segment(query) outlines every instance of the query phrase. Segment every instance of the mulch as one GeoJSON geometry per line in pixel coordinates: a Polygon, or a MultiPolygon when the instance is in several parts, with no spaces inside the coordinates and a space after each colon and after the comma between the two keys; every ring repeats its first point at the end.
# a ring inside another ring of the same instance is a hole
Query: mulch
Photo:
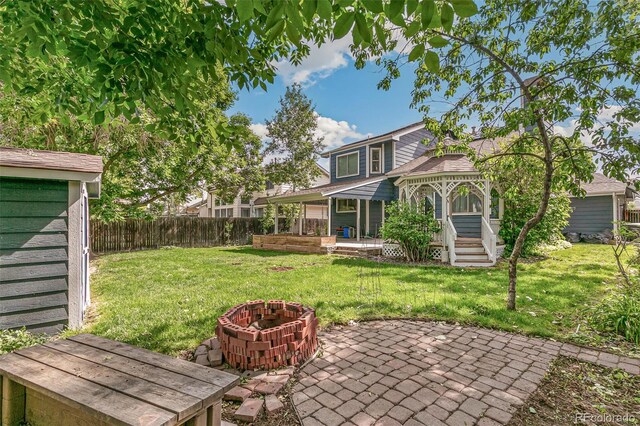
{"type": "Polygon", "coordinates": [[[594,425],[598,424],[619,425],[640,424],[640,377],[631,375],[625,372],[602,367],[586,362],[581,362],[571,358],[559,357],[553,364],[539,387],[518,410],[508,424],[509,426],[538,425],[562,425],[585,424],[594,425]]]}

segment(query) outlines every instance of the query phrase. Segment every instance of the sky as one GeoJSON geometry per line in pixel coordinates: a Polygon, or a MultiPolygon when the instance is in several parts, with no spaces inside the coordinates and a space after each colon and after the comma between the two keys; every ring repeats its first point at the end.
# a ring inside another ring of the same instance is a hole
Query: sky
{"type": "Polygon", "coordinates": [[[403,68],[401,77],[393,82],[390,91],[378,90],[376,85],[384,76],[384,72],[374,64],[369,64],[363,69],[357,71],[349,51],[350,39],[345,38],[312,48],[311,54],[297,68],[285,62],[276,64],[278,69],[275,83],[269,86],[267,92],[260,89],[238,91],[238,99],[230,113],[242,112],[251,118],[254,132],[263,138],[266,133],[265,120],[272,118],[277,110],[280,97],[284,95],[286,86],[295,83],[301,83],[305,93],[312,101],[318,114],[318,134],[324,137],[324,144],[328,150],[369,136],[383,133],[421,120],[423,116],[416,110],[410,108],[414,74],[410,67],[403,68]]]}

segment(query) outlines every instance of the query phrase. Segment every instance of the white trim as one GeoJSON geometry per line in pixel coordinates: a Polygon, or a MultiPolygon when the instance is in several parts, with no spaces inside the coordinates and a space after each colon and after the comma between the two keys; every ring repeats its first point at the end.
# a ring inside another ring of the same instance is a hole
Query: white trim
{"type": "Polygon", "coordinates": [[[375,174],[382,174],[384,173],[383,158],[383,148],[381,147],[369,147],[368,166],[368,173],[375,174]],[[379,164],[379,172],[373,172],[372,169],[373,155],[372,155],[374,150],[379,152],[378,160],[379,164]]]}
{"type": "Polygon", "coordinates": [[[52,170],[46,169],[0,166],[0,176],[7,177],[16,177],[42,179],[55,180],[77,181],[86,182],[94,182],[99,184],[101,181],[101,173],[76,172],[72,171],[52,170]]]}
{"type": "Polygon", "coordinates": [[[348,177],[357,176],[360,174],[359,165],[359,157],[360,153],[359,151],[355,151],[353,152],[349,152],[344,154],[338,155],[335,157],[336,167],[335,171],[336,177],[336,179],[344,178],[348,177]],[[354,174],[344,175],[338,176],[338,168],[339,170],[338,163],[338,159],[341,157],[350,156],[348,155],[353,155],[356,154],[358,159],[357,162],[357,172],[354,174]]]}
{"type": "Polygon", "coordinates": [[[333,235],[330,233],[332,232],[331,229],[332,224],[331,220],[332,214],[332,198],[330,197],[328,197],[328,210],[327,229],[327,235],[329,236],[333,235]]]}
{"type": "Polygon", "coordinates": [[[68,185],[68,252],[68,304],[69,328],[73,329],[77,329],[82,326],[83,312],[82,287],[82,244],[81,240],[82,218],[82,184],[77,181],[70,181],[68,185]]]}
{"type": "Polygon", "coordinates": [[[361,229],[361,216],[360,207],[361,201],[360,199],[356,199],[356,241],[360,241],[361,232],[360,227],[361,229]]]}
{"type": "Polygon", "coordinates": [[[323,196],[327,196],[353,189],[370,184],[375,183],[377,183],[387,179],[384,175],[382,177],[364,182],[360,182],[357,184],[349,187],[337,189],[338,190],[333,190],[330,192],[321,192],[322,197],[323,196]]]}
{"type": "Polygon", "coordinates": [[[366,171],[365,176],[367,179],[370,175],[370,163],[369,165],[370,157],[370,148],[368,145],[365,150],[365,169],[366,171]]]}

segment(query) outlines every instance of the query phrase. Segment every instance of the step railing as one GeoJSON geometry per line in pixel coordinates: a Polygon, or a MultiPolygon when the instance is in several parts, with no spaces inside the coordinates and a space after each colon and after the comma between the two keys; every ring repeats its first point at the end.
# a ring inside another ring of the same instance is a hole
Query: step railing
{"type": "Polygon", "coordinates": [[[491,262],[495,263],[497,259],[497,240],[496,235],[490,225],[488,221],[483,217],[481,219],[481,232],[482,244],[491,262]]]}
{"type": "Polygon", "coordinates": [[[456,259],[455,246],[455,242],[457,238],[457,232],[452,222],[450,217],[447,217],[444,223],[445,237],[445,241],[447,249],[449,253],[449,258],[452,265],[455,263],[456,259]]]}

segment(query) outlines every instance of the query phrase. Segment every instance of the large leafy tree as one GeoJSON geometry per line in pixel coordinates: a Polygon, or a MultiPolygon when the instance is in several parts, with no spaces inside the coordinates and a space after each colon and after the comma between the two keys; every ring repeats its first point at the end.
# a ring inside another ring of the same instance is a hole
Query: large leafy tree
{"type": "Polygon", "coordinates": [[[341,38],[352,32],[355,47],[365,49],[376,43],[385,51],[392,50],[397,42],[387,29],[392,22],[408,35],[425,26],[451,28],[455,12],[464,17],[476,12],[472,0],[453,0],[446,2],[407,0],[230,0],[226,2],[193,0],[136,0],[84,1],[51,0],[44,2],[13,1],[0,3],[0,77],[5,89],[23,95],[39,94],[45,101],[30,119],[42,123],[53,117],[67,119],[63,112],[69,112],[77,119],[99,125],[122,117],[135,124],[146,110],[154,117],[145,124],[147,129],[170,141],[182,137],[194,143],[205,137],[217,134],[223,138],[231,133],[225,122],[212,120],[199,113],[199,103],[210,100],[202,89],[219,81],[218,67],[222,68],[225,76],[240,87],[264,88],[275,79],[275,61],[286,59],[296,63],[308,54],[310,45],[323,43],[329,37],[341,38]]]}
{"type": "MultiPolygon", "coordinates": [[[[593,161],[597,162],[607,175],[623,180],[640,171],[640,146],[631,129],[640,119],[638,88],[640,81],[640,3],[622,0],[602,0],[595,4],[588,0],[487,0],[474,19],[456,21],[442,9],[441,20],[443,28],[417,29],[410,39],[411,50],[407,58],[417,64],[413,102],[427,117],[431,130],[440,135],[452,131],[462,136],[464,124],[472,121],[481,122],[485,138],[496,138],[519,135],[499,152],[476,158],[480,163],[498,155],[533,158],[543,177],[536,209],[521,228],[509,259],[509,285],[507,308],[516,309],[517,266],[527,235],[546,215],[555,184],[575,195],[581,195],[580,183],[591,180],[594,172],[593,161]],[[572,128],[565,136],[554,132],[554,126],[571,122],[572,128]],[[590,132],[592,143],[579,143],[582,132],[590,132]],[[612,118],[605,121],[599,120],[603,112],[609,112],[612,118]],[[444,97],[444,103],[434,103],[435,95],[444,97]]],[[[386,88],[399,73],[404,57],[378,60],[388,69],[388,75],[379,85],[386,88]]],[[[376,46],[358,52],[359,66],[376,53],[376,46]]]]}
{"type": "Polygon", "coordinates": [[[314,179],[320,175],[320,169],[315,165],[323,148],[323,137],[316,137],[317,123],[317,115],[311,100],[303,93],[300,84],[295,84],[286,88],[286,92],[279,102],[280,106],[273,118],[267,121],[266,126],[268,131],[267,135],[270,139],[265,148],[265,155],[274,156],[266,167],[268,177],[275,184],[290,183],[294,188],[306,188],[310,187],[314,179]]]}

